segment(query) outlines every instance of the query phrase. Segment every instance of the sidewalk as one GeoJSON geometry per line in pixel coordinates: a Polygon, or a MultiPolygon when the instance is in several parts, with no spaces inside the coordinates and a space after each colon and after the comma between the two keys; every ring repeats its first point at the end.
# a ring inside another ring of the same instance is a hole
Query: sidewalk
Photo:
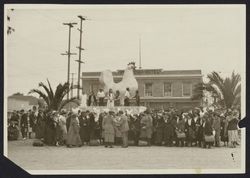
{"type": "Polygon", "coordinates": [[[65,170],[104,169],[201,169],[235,169],[240,168],[240,145],[236,148],[229,148],[223,147],[219,148],[205,149],[193,147],[166,147],[162,146],[140,147],[131,146],[127,148],[122,148],[118,146],[111,148],[105,148],[102,146],[93,147],[85,146],[77,148],[57,147],[46,146],[42,147],[36,147],[32,146],[32,140],[23,140],[19,141],[14,141],[8,142],[8,157],[18,165],[25,169],[34,170],[65,170]]]}

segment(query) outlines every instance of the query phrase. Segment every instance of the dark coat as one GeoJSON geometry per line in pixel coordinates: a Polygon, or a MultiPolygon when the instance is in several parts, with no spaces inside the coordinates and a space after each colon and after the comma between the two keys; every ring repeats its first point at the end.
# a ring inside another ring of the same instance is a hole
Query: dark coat
{"type": "Polygon", "coordinates": [[[192,117],[191,122],[190,126],[187,119],[185,126],[186,133],[186,137],[187,141],[191,141],[191,142],[195,140],[195,132],[196,128],[194,119],[192,117]]]}
{"type": "Polygon", "coordinates": [[[174,118],[169,118],[165,121],[164,134],[164,138],[165,142],[169,141],[174,139],[175,133],[175,125],[174,125],[175,123],[173,119],[174,118]]]}
{"type": "Polygon", "coordinates": [[[96,106],[97,100],[95,95],[90,95],[88,98],[88,106],[91,106],[91,101],[91,97],[93,97],[92,102],[94,103],[92,103],[95,107],[96,106]]]}
{"type": "Polygon", "coordinates": [[[27,113],[25,113],[21,116],[20,125],[20,126],[24,128],[28,128],[28,117],[27,113]]]}
{"type": "Polygon", "coordinates": [[[208,121],[205,121],[204,131],[204,135],[208,135],[209,136],[213,134],[213,130],[211,121],[210,120],[206,120],[208,121]]]}
{"type": "Polygon", "coordinates": [[[47,117],[45,123],[45,133],[44,135],[45,143],[49,145],[55,145],[56,137],[56,124],[54,120],[54,119],[49,116],[45,116],[47,117]]]}
{"type": "Polygon", "coordinates": [[[222,127],[221,132],[221,141],[226,142],[228,142],[228,129],[227,131],[228,125],[228,121],[226,119],[222,119],[221,124],[221,129],[222,127]]]}
{"type": "Polygon", "coordinates": [[[177,130],[182,133],[183,132],[185,132],[185,123],[184,119],[182,119],[178,121],[176,127],[177,130]]]}
{"type": "Polygon", "coordinates": [[[89,117],[89,126],[90,140],[95,140],[100,138],[99,134],[100,130],[99,123],[95,121],[95,117],[92,112],[91,114],[90,112],[89,117]]]}
{"type": "Polygon", "coordinates": [[[204,137],[204,135],[203,131],[204,133],[202,125],[203,123],[202,119],[199,117],[196,122],[195,125],[196,123],[196,140],[199,141],[203,141],[204,137]]]}
{"type": "Polygon", "coordinates": [[[34,132],[35,130],[35,124],[37,119],[35,115],[35,112],[31,112],[31,114],[29,116],[29,121],[30,127],[31,127],[34,132]]]}
{"type": "Polygon", "coordinates": [[[165,123],[163,117],[157,117],[156,121],[155,130],[156,128],[155,139],[155,144],[161,144],[164,138],[164,133],[165,123]]]}
{"type": "Polygon", "coordinates": [[[79,117],[80,131],[80,135],[82,142],[89,142],[90,140],[90,132],[89,125],[89,121],[85,116],[81,116],[79,117]]]}
{"type": "Polygon", "coordinates": [[[37,119],[36,134],[36,138],[41,139],[39,138],[44,138],[45,130],[45,121],[43,116],[39,114],[38,113],[37,119]]]}
{"type": "Polygon", "coordinates": [[[237,130],[238,129],[237,125],[238,127],[238,119],[236,118],[231,119],[228,123],[228,128],[226,129],[231,130],[237,130]]]}

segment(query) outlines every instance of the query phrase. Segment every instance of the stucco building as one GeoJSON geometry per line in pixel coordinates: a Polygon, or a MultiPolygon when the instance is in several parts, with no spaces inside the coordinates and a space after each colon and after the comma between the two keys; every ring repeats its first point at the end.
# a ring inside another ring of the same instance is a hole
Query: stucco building
{"type": "MultiPolygon", "coordinates": [[[[135,77],[138,83],[138,88],[141,99],[141,105],[153,108],[167,108],[171,106],[179,108],[185,108],[197,106],[200,106],[202,100],[192,100],[192,96],[194,87],[197,83],[202,82],[202,75],[201,70],[178,70],[168,71],[161,69],[139,69],[134,71],[135,77]]],[[[82,72],[82,91],[88,93],[93,90],[96,95],[99,88],[103,88],[100,84],[99,79],[101,72],[82,72]]],[[[113,72],[114,81],[117,82],[121,81],[124,71],[125,70],[118,70],[113,72]]]]}

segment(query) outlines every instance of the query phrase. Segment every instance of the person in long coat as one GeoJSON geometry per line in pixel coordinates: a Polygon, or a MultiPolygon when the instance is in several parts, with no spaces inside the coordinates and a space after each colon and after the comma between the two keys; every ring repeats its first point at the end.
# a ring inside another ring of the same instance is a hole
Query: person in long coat
{"type": "Polygon", "coordinates": [[[214,113],[213,122],[212,126],[215,131],[215,145],[216,147],[220,147],[220,138],[221,132],[220,134],[221,130],[221,121],[218,113],[214,113]]]}
{"type": "Polygon", "coordinates": [[[203,128],[202,126],[204,121],[203,120],[200,116],[199,116],[195,123],[196,127],[196,141],[198,142],[198,146],[201,147],[202,147],[202,143],[204,142],[204,137],[203,128]]]}
{"type": "Polygon", "coordinates": [[[234,113],[230,113],[227,117],[228,123],[228,129],[227,127],[228,133],[229,143],[231,147],[235,148],[238,140],[238,115],[235,111],[234,113]]]}
{"type": "Polygon", "coordinates": [[[221,141],[224,142],[224,146],[228,146],[228,129],[227,131],[228,125],[228,120],[223,116],[221,116],[221,129],[222,127],[221,132],[221,141]]]}
{"type": "Polygon", "coordinates": [[[195,128],[196,130],[194,119],[193,119],[191,114],[189,114],[186,116],[187,118],[185,126],[186,136],[187,146],[192,146],[193,142],[195,142],[195,128]]]}
{"type": "MultiPolygon", "coordinates": [[[[211,117],[207,116],[205,116],[204,131],[204,136],[209,136],[213,135],[213,129],[212,124],[211,117]]],[[[205,144],[204,145],[205,149],[208,145],[208,148],[212,148],[211,147],[213,143],[211,142],[206,142],[206,140],[204,142],[205,144]]]]}
{"type": "Polygon", "coordinates": [[[98,120],[98,124],[100,128],[100,134],[99,141],[100,139],[100,144],[103,144],[104,142],[104,132],[102,127],[102,123],[104,115],[104,113],[100,113],[99,116],[98,120]]]}
{"type": "MultiPolygon", "coordinates": [[[[181,116],[179,117],[178,117],[176,126],[176,130],[177,132],[182,134],[185,135],[185,121],[181,116]]],[[[185,137],[181,138],[179,138],[177,137],[176,145],[179,146],[183,147],[184,145],[185,137]]]]}
{"type": "Polygon", "coordinates": [[[28,128],[28,114],[23,111],[25,110],[21,110],[21,115],[20,124],[22,136],[23,139],[26,139],[27,138],[28,128]]]}
{"type": "Polygon", "coordinates": [[[161,146],[163,141],[164,135],[165,122],[162,115],[157,115],[156,118],[156,124],[155,129],[156,127],[155,140],[155,144],[160,146],[160,144],[161,146]]]}
{"type": "Polygon", "coordinates": [[[120,127],[121,127],[121,120],[120,122],[121,118],[121,116],[118,112],[115,116],[114,114],[114,123],[115,137],[115,143],[116,145],[120,145],[122,141],[122,135],[120,127]]]}
{"type": "Polygon", "coordinates": [[[122,146],[123,148],[127,148],[128,146],[128,133],[129,129],[128,120],[127,116],[123,115],[123,111],[119,111],[119,115],[121,116],[120,125],[120,129],[122,137],[122,144],[123,142],[122,146]]]}
{"type": "Polygon", "coordinates": [[[45,117],[46,117],[45,124],[45,136],[44,140],[45,144],[50,145],[55,145],[56,143],[56,123],[54,119],[54,113],[50,112],[48,113],[47,113],[45,117]]]}
{"type": "Polygon", "coordinates": [[[36,133],[36,138],[39,139],[44,139],[45,129],[45,120],[43,112],[40,110],[39,110],[37,118],[37,122],[36,133]]]}
{"type": "Polygon", "coordinates": [[[173,144],[174,136],[175,128],[173,124],[173,121],[171,121],[175,118],[173,118],[169,115],[164,115],[165,126],[164,129],[164,138],[165,146],[172,146],[173,144]]]}
{"type": "Polygon", "coordinates": [[[137,145],[138,147],[138,144],[140,136],[140,128],[141,130],[140,123],[141,117],[138,113],[137,115],[135,115],[132,117],[130,117],[130,121],[129,126],[130,127],[129,134],[129,140],[133,140],[134,141],[134,145],[137,145]]]}
{"type": "Polygon", "coordinates": [[[67,137],[67,133],[66,120],[66,116],[65,118],[66,114],[66,111],[62,111],[60,115],[58,120],[58,124],[60,129],[60,134],[61,132],[60,137],[61,135],[60,139],[60,143],[58,143],[62,145],[66,144],[67,137]]]}
{"type": "Polygon", "coordinates": [[[89,124],[89,120],[86,116],[86,113],[85,112],[81,112],[81,114],[79,118],[80,130],[80,135],[82,143],[83,146],[85,142],[88,146],[90,139],[90,133],[89,124]]]}
{"type": "Polygon", "coordinates": [[[106,114],[103,119],[102,123],[102,127],[104,131],[104,137],[105,147],[108,147],[113,148],[114,141],[115,133],[114,126],[114,122],[112,114],[112,112],[109,112],[109,114],[106,114]]]}
{"type": "Polygon", "coordinates": [[[153,125],[152,122],[152,118],[149,114],[148,111],[145,111],[145,112],[144,116],[143,114],[141,119],[140,122],[140,128],[141,126],[140,133],[140,139],[142,140],[146,140],[149,147],[151,145],[152,129],[153,125]]]}
{"type": "Polygon", "coordinates": [[[67,137],[67,146],[70,147],[74,146],[78,146],[78,147],[82,145],[82,144],[79,132],[80,132],[80,127],[78,118],[76,113],[73,113],[71,117],[69,129],[67,137]]]}

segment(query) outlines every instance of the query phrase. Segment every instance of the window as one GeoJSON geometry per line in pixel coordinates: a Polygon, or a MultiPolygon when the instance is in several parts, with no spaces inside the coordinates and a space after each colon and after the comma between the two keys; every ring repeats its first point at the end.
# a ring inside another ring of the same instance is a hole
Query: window
{"type": "Polygon", "coordinates": [[[170,83],[164,83],[164,96],[172,96],[172,84],[170,83]]]}
{"type": "Polygon", "coordinates": [[[183,83],[182,88],[182,95],[185,96],[191,96],[192,89],[192,85],[189,83],[183,83]]]}
{"type": "Polygon", "coordinates": [[[146,96],[152,96],[152,83],[146,83],[145,86],[145,91],[144,89],[145,95],[146,96]]]}

